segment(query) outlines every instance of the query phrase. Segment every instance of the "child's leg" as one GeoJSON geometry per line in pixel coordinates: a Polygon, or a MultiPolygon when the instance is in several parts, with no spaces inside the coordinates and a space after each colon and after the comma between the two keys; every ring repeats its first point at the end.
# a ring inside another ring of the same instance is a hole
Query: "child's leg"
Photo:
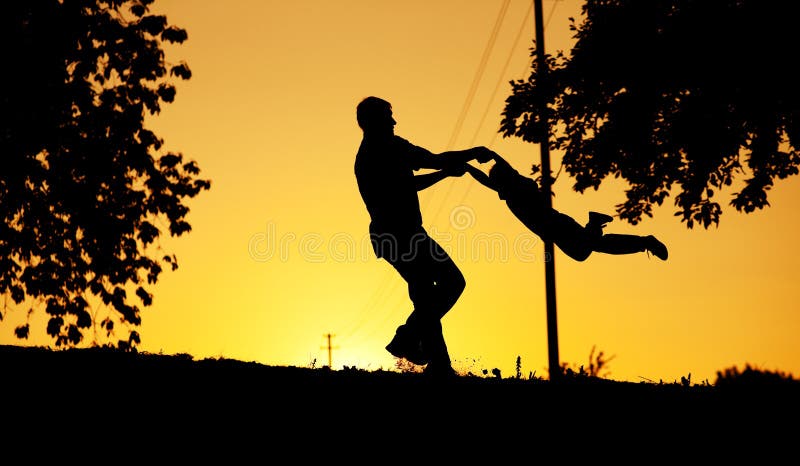
{"type": "Polygon", "coordinates": [[[610,254],[620,255],[625,254],[631,254],[646,251],[644,237],[636,235],[622,234],[604,234],[597,242],[595,246],[595,251],[610,254]]]}
{"type": "Polygon", "coordinates": [[[668,254],[666,246],[653,236],[643,236],[624,234],[604,234],[595,243],[594,250],[598,252],[617,255],[630,254],[649,251],[661,259],[666,261],[668,254]]]}
{"type": "Polygon", "coordinates": [[[602,236],[602,229],[588,229],[578,223],[571,217],[565,214],[553,210],[550,219],[551,230],[550,231],[553,241],[563,252],[576,261],[583,261],[589,257],[595,248],[595,244],[602,236]]]}

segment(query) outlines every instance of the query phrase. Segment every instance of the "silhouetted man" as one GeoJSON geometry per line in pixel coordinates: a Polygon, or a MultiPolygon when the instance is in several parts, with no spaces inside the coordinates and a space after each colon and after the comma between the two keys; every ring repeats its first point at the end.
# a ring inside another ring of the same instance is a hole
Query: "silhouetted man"
{"type": "Polygon", "coordinates": [[[465,288],[465,281],[463,275],[444,249],[429,236],[423,227],[417,191],[422,190],[449,176],[462,176],[466,171],[466,163],[474,159],[481,163],[489,161],[495,153],[484,147],[435,154],[394,134],[395,121],[390,103],[377,97],[367,97],[357,105],[357,121],[364,134],[355,161],[355,173],[360,193],[371,218],[369,230],[375,255],[391,264],[408,284],[408,292],[414,308],[404,324],[399,326],[393,339],[386,347],[391,354],[419,365],[427,365],[424,373],[436,375],[454,375],[449,355],[442,333],[441,319],[453,306],[465,288]],[[414,171],[425,168],[439,170],[430,173],[414,175],[414,171]]]}

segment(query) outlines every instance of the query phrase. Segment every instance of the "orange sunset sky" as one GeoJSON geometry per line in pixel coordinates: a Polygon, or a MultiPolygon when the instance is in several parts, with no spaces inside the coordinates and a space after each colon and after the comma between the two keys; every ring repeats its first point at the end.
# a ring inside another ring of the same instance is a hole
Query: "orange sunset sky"
{"type": "MultiPolygon", "coordinates": [[[[534,23],[530,0],[286,1],[258,0],[157,0],[153,10],[189,33],[186,43],[166,48],[168,62],[186,61],[194,74],[189,81],[177,83],[177,98],[147,123],[165,142],[165,148],[196,160],[212,188],[189,201],[192,232],[178,239],[163,238],[161,247],[178,255],[179,270],[164,272],[154,288],[154,304],[143,311],[141,351],[239,359],[273,365],[327,365],[326,334],[332,334],[333,368],[393,369],[395,359],[383,348],[412,309],[404,282],[386,262],[375,260],[366,238],[369,219],[358,192],[352,166],[362,134],[355,121],[355,104],[372,94],[393,103],[397,134],[434,152],[484,145],[506,157],[524,175],[539,158],[539,146],[496,134],[511,80],[527,77],[534,23]]],[[[674,215],[673,196],[650,217],[635,227],[616,218],[605,231],[658,236],[671,250],[667,262],[643,254],[611,256],[594,253],[586,262],[575,262],[557,250],[555,259],[560,360],[574,366],[587,363],[593,347],[611,357],[607,377],[618,380],[671,382],[691,373],[691,382],[714,381],[717,370],[749,363],[760,368],[800,374],[800,319],[796,300],[800,180],[795,177],[775,183],[768,209],[744,215],[727,206],[734,188],[717,198],[724,210],[719,227],[687,229],[674,215]]],[[[518,355],[525,375],[547,376],[548,365],[543,246],[509,211],[497,196],[467,176],[446,180],[420,193],[425,228],[451,253],[467,279],[467,289],[442,322],[454,367],[461,372],[499,368],[504,376],[513,376],[518,355]]],[[[614,214],[614,206],[623,201],[625,184],[607,179],[599,191],[579,194],[572,190],[572,180],[562,172],[554,185],[554,207],[584,223],[590,210],[614,214]]],[[[569,16],[580,17],[581,0],[543,1],[547,52],[570,49],[569,16]]],[[[15,319],[25,319],[22,311],[9,313],[0,330],[2,344],[21,344],[13,335],[15,319]]],[[[43,324],[32,326],[30,344],[47,344],[43,324]]],[[[551,152],[553,170],[560,168],[560,152],[551,152]]]]}

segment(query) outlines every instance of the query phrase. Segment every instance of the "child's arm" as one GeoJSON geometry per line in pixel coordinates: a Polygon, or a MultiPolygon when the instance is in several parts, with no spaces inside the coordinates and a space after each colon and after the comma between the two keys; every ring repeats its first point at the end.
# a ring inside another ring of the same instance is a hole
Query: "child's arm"
{"type": "Polygon", "coordinates": [[[455,165],[450,167],[425,174],[414,176],[415,186],[418,192],[419,191],[423,190],[442,180],[447,177],[461,177],[466,171],[465,166],[469,165],[465,163],[461,164],[455,165]]]}
{"type": "Polygon", "coordinates": [[[498,187],[494,185],[488,176],[484,172],[477,168],[469,164],[466,164],[466,168],[467,172],[471,175],[479,182],[490,189],[497,191],[498,187]]]}

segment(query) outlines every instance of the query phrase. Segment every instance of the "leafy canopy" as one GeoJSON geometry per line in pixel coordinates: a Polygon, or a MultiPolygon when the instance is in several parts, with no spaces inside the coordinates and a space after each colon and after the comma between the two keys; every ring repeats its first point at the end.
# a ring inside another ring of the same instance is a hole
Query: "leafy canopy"
{"type": "Polygon", "coordinates": [[[109,345],[131,350],[141,340],[135,328],[141,323],[139,304],[149,306],[153,298],[147,287],[156,283],[163,266],[177,267],[176,257],[159,251],[157,239],[166,231],[177,237],[191,230],[184,201],[211,187],[209,181],[198,178],[199,166],[175,153],[158,154],[164,142],[143,125],[146,114],[157,114],[163,104],[172,102],[176,92],[170,79],[189,79],[192,75],[186,63],[167,64],[162,44],[186,41],[187,31],[168,24],[165,16],[147,14],[154,0],[17,0],[5,3],[0,20],[0,39],[6,46],[5,67],[0,83],[0,238],[0,292],[5,296],[4,313],[8,311],[10,302],[29,308],[28,321],[15,329],[18,338],[28,338],[31,315],[43,309],[49,317],[46,330],[58,346],[78,345],[89,328],[99,325],[109,339],[116,336],[113,322],[119,322],[128,333],[109,345]],[[89,303],[102,301],[111,311],[99,323],[100,316],[89,303]]]}
{"type": "Polygon", "coordinates": [[[540,102],[548,103],[550,148],[563,151],[563,168],[574,180],[574,189],[580,193],[589,188],[597,189],[606,177],[623,178],[628,184],[625,201],[616,207],[620,217],[635,225],[677,187],[675,215],[691,229],[695,223],[717,226],[723,209],[717,201],[720,190],[742,188],[733,194],[729,204],[745,214],[769,206],[767,193],[775,181],[798,173],[800,134],[800,92],[793,69],[794,56],[800,41],[796,32],[796,18],[800,17],[800,2],[767,2],[760,0],[587,0],[582,8],[583,22],[570,21],[576,44],[569,54],[547,55],[548,70],[539,70],[535,62],[529,79],[512,82],[512,94],[507,98],[501,126],[503,136],[516,136],[535,143],[542,141],[540,102]]]}

